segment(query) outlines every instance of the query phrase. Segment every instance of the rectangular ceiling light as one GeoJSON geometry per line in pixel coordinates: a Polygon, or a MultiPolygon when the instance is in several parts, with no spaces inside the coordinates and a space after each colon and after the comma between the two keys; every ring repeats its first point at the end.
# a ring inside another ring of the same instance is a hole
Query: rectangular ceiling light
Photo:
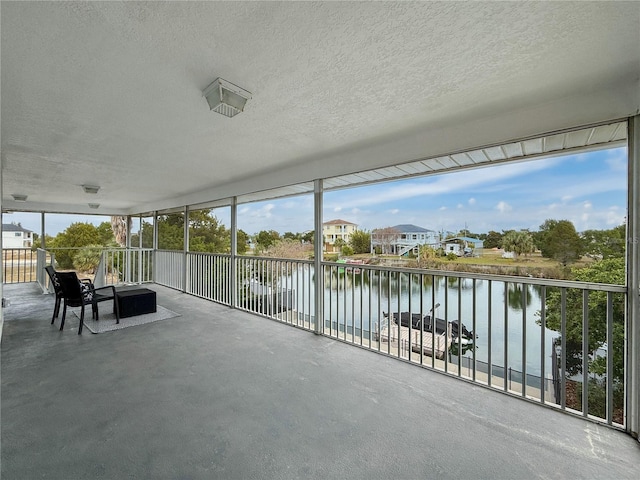
{"type": "Polygon", "coordinates": [[[235,85],[220,78],[218,78],[203,91],[211,110],[228,117],[232,117],[243,111],[247,100],[251,98],[251,93],[235,85]]]}
{"type": "Polygon", "coordinates": [[[82,187],[85,193],[92,194],[97,194],[100,188],[99,186],[86,185],[82,185],[82,187]]]}
{"type": "Polygon", "coordinates": [[[23,194],[12,194],[13,199],[17,202],[24,202],[27,200],[28,196],[23,194]]]}

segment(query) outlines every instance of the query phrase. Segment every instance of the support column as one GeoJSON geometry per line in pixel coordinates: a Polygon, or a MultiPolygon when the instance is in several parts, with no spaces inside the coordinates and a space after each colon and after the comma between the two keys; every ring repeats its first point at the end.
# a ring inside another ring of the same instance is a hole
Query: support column
{"type": "Polygon", "coordinates": [[[314,181],[314,276],[315,280],[314,285],[314,301],[315,307],[314,311],[315,317],[315,334],[323,334],[324,330],[324,277],[322,269],[323,253],[323,182],[321,178],[314,181]]]}
{"type": "Polygon", "coordinates": [[[231,308],[236,308],[238,282],[237,281],[237,268],[236,264],[237,250],[237,197],[233,196],[230,207],[231,207],[231,242],[230,251],[231,255],[230,262],[230,304],[231,308]]]}
{"type": "Polygon", "coordinates": [[[628,302],[627,308],[629,333],[627,363],[627,429],[634,437],[640,440],[640,296],[640,114],[628,119],[628,203],[627,226],[627,274],[628,302]]]}
{"type": "Polygon", "coordinates": [[[132,220],[130,215],[126,215],[125,218],[126,225],[125,226],[126,233],[125,234],[125,247],[126,269],[126,274],[125,283],[133,283],[132,269],[131,252],[131,248],[132,220]]]}
{"type": "Polygon", "coordinates": [[[143,264],[142,239],[142,229],[143,219],[142,215],[138,215],[138,241],[137,250],[138,248],[137,257],[138,261],[137,262],[137,283],[142,284],[144,276],[143,274],[144,268],[143,264]]]}
{"type": "Polygon", "coordinates": [[[183,254],[182,289],[183,292],[187,292],[188,266],[188,258],[187,254],[189,250],[189,206],[184,206],[183,218],[184,235],[183,244],[183,254]]]}
{"type": "Polygon", "coordinates": [[[157,250],[158,248],[158,212],[154,210],[153,215],[153,233],[152,246],[153,250],[157,250]]]}
{"type": "Polygon", "coordinates": [[[45,213],[41,211],[41,232],[40,245],[41,249],[45,250],[46,249],[45,240],[45,213]]]}
{"type": "Polygon", "coordinates": [[[151,280],[154,282],[156,281],[157,261],[158,239],[158,212],[154,210],[153,215],[153,230],[152,247],[153,251],[152,270],[152,276],[151,280]]]}

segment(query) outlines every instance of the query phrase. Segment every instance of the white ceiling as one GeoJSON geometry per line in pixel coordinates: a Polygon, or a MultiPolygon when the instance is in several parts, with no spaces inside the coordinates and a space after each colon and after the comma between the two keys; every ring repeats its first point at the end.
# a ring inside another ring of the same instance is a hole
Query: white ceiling
{"type": "Polygon", "coordinates": [[[640,2],[353,2],[0,2],[1,32],[2,209],[115,214],[137,213],[211,201],[264,190],[470,150],[563,129],[620,119],[640,112],[640,2]],[[253,93],[244,112],[230,119],[210,111],[201,91],[219,76],[253,93]],[[98,195],[84,194],[82,184],[100,185],[98,195]],[[28,202],[16,204],[11,194],[28,194],[28,202]],[[98,211],[88,209],[88,202],[102,204],[98,211]]]}

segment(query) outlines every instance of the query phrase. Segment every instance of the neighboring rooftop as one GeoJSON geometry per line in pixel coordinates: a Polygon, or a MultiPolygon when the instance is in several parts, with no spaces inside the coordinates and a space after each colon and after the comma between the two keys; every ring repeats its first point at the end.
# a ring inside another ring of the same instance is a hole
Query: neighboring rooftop
{"type": "Polygon", "coordinates": [[[411,224],[402,224],[391,227],[401,233],[435,233],[435,231],[421,227],[411,224]]]}
{"type": "Polygon", "coordinates": [[[22,227],[20,223],[16,224],[17,223],[10,223],[8,224],[2,224],[2,231],[11,232],[16,232],[33,233],[32,231],[22,227]]]}
{"type": "Polygon", "coordinates": [[[324,222],[323,225],[356,225],[355,223],[339,219],[334,219],[336,220],[332,220],[324,222]]]}

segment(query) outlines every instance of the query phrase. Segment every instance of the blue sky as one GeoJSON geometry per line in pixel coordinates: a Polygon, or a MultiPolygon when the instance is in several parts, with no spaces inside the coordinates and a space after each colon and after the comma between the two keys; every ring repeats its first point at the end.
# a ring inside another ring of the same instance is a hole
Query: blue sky
{"type": "MultiPolygon", "coordinates": [[[[537,230],[546,219],[571,220],[578,231],[612,228],[623,223],[626,215],[627,187],[627,162],[626,147],[560,157],[494,166],[460,172],[416,178],[328,192],[324,196],[324,220],[341,219],[358,224],[359,228],[367,230],[400,224],[412,224],[438,231],[458,231],[466,227],[472,232],[484,233],[490,230],[523,229],[537,230]]],[[[313,195],[295,197],[238,205],[238,227],[250,234],[263,230],[302,232],[313,229],[313,195]]],[[[89,221],[96,224],[109,219],[101,216],[85,217],[81,216],[47,215],[47,232],[54,235],[74,221],[89,221]]],[[[15,213],[3,216],[3,223],[15,221],[36,232],[40,232],[40,214],[15,213]]],[[[229,226],[229,208],[215,209],[216,216],[229,226]]]]}
{"type": "MultiPolygon", "coordinates": [[[[466,227],[472,232],[485,233],[491,230],[524,229],[537,230],[546,219],[569,220],[573,222],[577,230],[612,228],[624,222],[626,214],[627,188],[627,168],[626,147],[574,155],[488,167],[460,172],[416,178],[324,193],[323,220],[342,219],[358,224],[359,228],[368,230],[401,224],[413,224],[433,230],[458,231],[466,227]]],[[[313,198],[309,196],[255,203],[239,206],[239,226],[249,234],[264,229],[273,229],[279,231],[305,231],[313,228],[313,198]]]]}

